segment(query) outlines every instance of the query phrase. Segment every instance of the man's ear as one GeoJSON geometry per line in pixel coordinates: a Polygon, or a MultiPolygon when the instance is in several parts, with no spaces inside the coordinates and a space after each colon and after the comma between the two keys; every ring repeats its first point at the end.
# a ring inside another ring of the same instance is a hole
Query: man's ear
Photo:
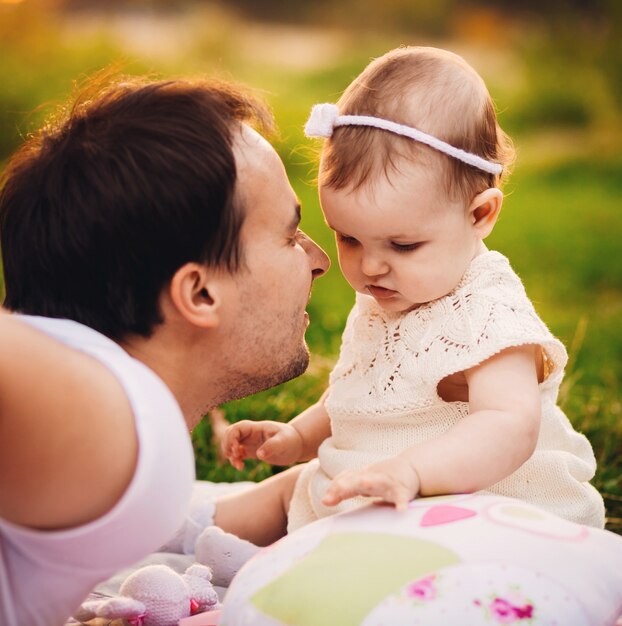
{"type": "Polygon", "coordinates": [[[204,328],[215,327],[220,324],[220,312],[222,301],[222,284],[218,277],[222,277],[222,272],[216,272],[207,266],[192,262],[184,265],[177,270],[171,280],[169,287],[170,299],[180,315],[193,325],[204,328]]]}
{"type": "Polygon", "coordinates": [[[503,198],[503,194],[500,189],[493,187],[487,189],[476,196],[473,200],[468,210],[473,226],[478,233],[478,237],[483,240],[491,233],[497,220],[502,204],[503,198]]]}

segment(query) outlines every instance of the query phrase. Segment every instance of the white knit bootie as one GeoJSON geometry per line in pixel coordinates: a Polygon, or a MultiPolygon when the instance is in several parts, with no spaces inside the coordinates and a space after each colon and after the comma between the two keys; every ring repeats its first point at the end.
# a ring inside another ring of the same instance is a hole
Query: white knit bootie
{"type": "Polygon", "coordinates": [[[225,531],[215,526],[209,526],[198,537],[195,544],[195,554],[197,562],[210,567],[213,575],[212,581],[215,585],[227,587],[240,568],[253,556],[262,549],[258,546],[225,531]]]}

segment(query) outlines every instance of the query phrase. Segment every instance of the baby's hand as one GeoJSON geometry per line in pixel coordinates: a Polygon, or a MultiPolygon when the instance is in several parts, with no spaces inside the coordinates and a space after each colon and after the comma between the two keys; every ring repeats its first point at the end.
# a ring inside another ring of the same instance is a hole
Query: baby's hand
{"type": "Polygon", "coordinates": [[[259,421],[243,420],[228,427],[223,436],[221,443],[222,453],[236,469],[241,470],[244,466],[244,458],[256,458],[274,465],[289,465],[298,461],[302,454],[303,443],[302,438],[298,431],[290,424],[271,421],[259,421]]]}
{"type": "Polygon", "coordinates": [[[342,472],[336,476],[327,489],[321,502],[328,506],[333,506],[344,500],[358,495],[365,496],[379,497],[386,502],[394,503],[398,510],[406,510],[409,501],[415,498],[419,492],[420,486],[419,477],[414,467],[404,458],[397,456],[362,468],[358,470],[350,470],[342,472]]]}

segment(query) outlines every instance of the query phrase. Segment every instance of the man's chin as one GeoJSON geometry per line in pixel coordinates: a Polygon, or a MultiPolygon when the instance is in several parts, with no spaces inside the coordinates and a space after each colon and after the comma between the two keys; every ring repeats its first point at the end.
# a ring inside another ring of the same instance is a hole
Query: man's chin
{"type": "Polygon", "coordinates": [[[269,367],[264,367],[262,374],[236,376],[237,380],[235,385],[231,387],[226,401],[240,399],[258,392],[271,388],[300,376],[307,370],[309,364],[310,356],[307,346],[304,343],[304,348],[281,369],[276,369],[271,371],[269,367]]]}
{"type": "Polygon", "coordinates": [[[291,362],[285,372],[283,372],[283,379],[278,382],[277,384],[291,380],[303,374],[308,369],[310,358],[310,354],[307,346],[304,343],[304,350],[301,351],[297,359],[291,362]]]}
{"type": "Polygon", "coordinates": [[[272,383],[263,388],[270,388],[298,377],[306,371],[308,367],[310,359],[310,353],[305,343],[304,346],[296,356],[281,370],[274,374],[272,383]]]}

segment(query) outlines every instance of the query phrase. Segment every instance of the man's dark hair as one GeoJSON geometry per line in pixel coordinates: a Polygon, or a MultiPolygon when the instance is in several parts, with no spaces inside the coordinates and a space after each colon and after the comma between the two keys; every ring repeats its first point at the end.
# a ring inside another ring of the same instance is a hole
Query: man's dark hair
{"type": "Polygon", "coordinates": [[[5,278],[6,308],[23,313],[76,320],[116,340],[131,334],[148,336],[162,319],[158,301],[163,288],[184,263],[195,261],[235,271],[241,262],[239,235],[245,211],[234,198],[236,170],[232,147],[235,129],[244,121],[254,121],[270,128],[272,118],[263,105],[243,91],[223,83],[200,80],[178,80],[147,82],[135,79],[90,85],[61,116],[27,141],[13,156],[0,179],[0,239],[5,278]]]}

